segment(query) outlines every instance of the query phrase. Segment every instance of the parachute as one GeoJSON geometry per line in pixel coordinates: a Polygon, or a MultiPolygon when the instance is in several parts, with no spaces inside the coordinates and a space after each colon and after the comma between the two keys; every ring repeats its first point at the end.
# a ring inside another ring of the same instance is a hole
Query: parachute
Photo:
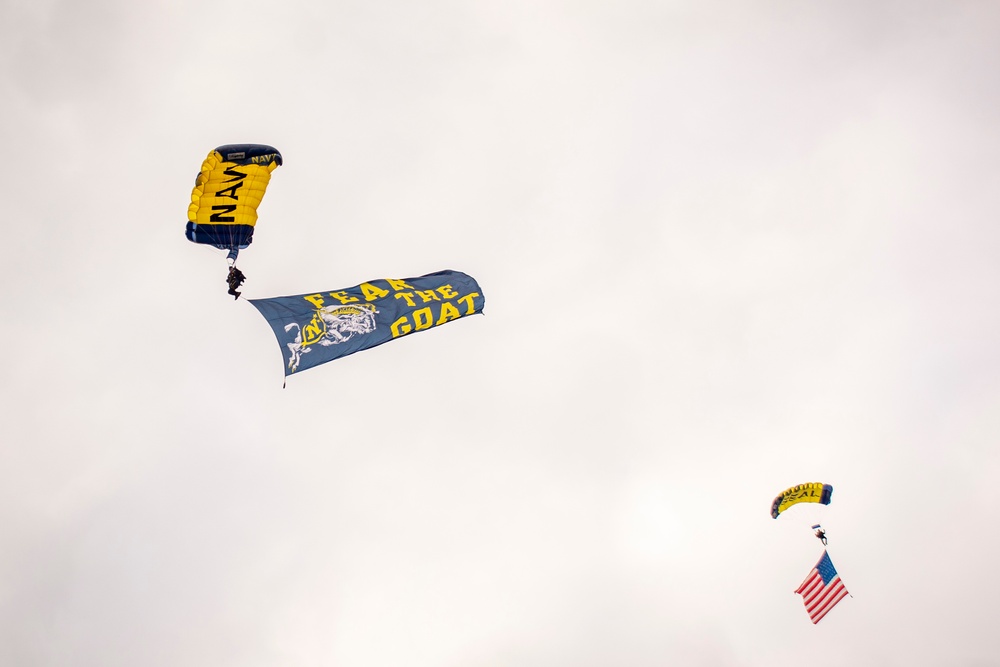
{"type": "Polygon", "coordinates": [[[826,505],[830,503],[833,489],[832,485],[820,483],[806,483],[791,487],[780,493],[773,501],[771,511],[772,518],[777,519],[780,514],[793,505],[805,502],[818,503],[826,505]]]}
{"type": "Polygon", "coordinates": [[[229,252],[228,259],[234,265],[239,251],[250,245],[257,218],[257,208],[262,200],[272,171],[283,162],[280,153],[271,146],[255,144],[221,145],[208,154],[196,179],[188,212],[186,236],[191,242],[210,245],[229,252]]]}

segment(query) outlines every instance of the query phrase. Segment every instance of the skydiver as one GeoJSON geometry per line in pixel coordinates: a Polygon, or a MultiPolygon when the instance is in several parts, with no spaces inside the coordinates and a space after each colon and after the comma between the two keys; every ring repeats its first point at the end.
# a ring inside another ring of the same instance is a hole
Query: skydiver
{"type": "Polygon", "coordinates": [[[815,531],[815,536],[820,539],[824,546],[827,545],[827,539],[826,534],[824,529],[820,528],[815,531]]]}
{"type": "Polygon", "coordinates": [[[229,287],[228,294],[233,295],[234,296],[234,300],[239,298],[241,294],[238,289],[246,279],[245,275],[238,269],[234,266],[230,267],[228,275],[226,280],[229,287]]]}

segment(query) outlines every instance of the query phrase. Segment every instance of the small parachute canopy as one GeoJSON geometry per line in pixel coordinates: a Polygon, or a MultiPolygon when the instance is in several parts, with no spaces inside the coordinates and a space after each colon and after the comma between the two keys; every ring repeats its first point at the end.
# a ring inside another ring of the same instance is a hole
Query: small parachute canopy
{"type": "Polygon", "coordinates": [[[777,519],[780,514],[790,507],[799,503],[808,502],[828,505],[830,503],[833,489],[832,485],[820,483],[806,483],[791,487],[780,493],[773,501],[771,511],[772,518],[777,519]]]}
{"type": "Polygon", "coordinates": [[[230,251],[229,258],[234,261],[239,250],[247,247],[251,242],[257,218],[257,207],[261,203],[273,170],[283,162],[279,152],[271,146],[255,144],[235,144],[220,146],[209,153],[203,163],[191,195],[185,236],[191,241],[230,251]]]}

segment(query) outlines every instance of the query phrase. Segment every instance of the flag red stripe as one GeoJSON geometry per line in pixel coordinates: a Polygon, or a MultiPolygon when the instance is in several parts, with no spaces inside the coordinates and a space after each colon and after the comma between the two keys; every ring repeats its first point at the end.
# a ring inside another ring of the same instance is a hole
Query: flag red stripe
{"type": "Polygon", "coordinates": [[[817,577],[819,586],[818,587],[803,594],[803,597],[808,598],[809,603],[814,598],[820,594],[838,581],[839,581],[839,577],[835,577],[830,583],[824,586],[821,578],[817,577]]]}
{"type": "Polygon", "coordinates": [[[817,591],[822,589],[823,585],[822,579],[817,573],[808,583],[808,585],[804,585],[799,592],[802,596],[807,598],[813,596],[817,591]]]}
{"type": "Polygon", "coordinates": [[[811,616],[814,624],[819,622],[836,604],[848,595],[848,591],[842,585],[840,590],[834,599],[829,602],[822,610],[811,616]]]}
{"type": "Polygon", "coordinates": [[[806,600],[806,606],[810,613],[826,605],[829,599],[845,588],[839,579],[834,579],[830,584],[817,595],[810,599],[806,600]]]}
{"type": "Polygon", "coordinates": [[[819,576],[817,571],[814,569],[807,579],[800,585],[800,587],[794,592],[798,594],[803,594],[808,589],[815,587],[817,580],[821,582],[821,578],[819,576]]]}
{"type": "Polygon", "coordinates": [[[806,587],[810,582],[812,582],[817,574],[817,570],[813,569],[799,587],[794,593],[801,593],[806,587]]]}
{"type": "Polygon", "coordinates": [[[802,595],[803,602],[813,624],[817,623],[849,593],[824,552],[824,557],[813,569],[794,593],[802,595]],[[824,583],[823,578],[819,571],[819,567],[824,564],[824,560],[834,576],[828,583],[824,583]]]}

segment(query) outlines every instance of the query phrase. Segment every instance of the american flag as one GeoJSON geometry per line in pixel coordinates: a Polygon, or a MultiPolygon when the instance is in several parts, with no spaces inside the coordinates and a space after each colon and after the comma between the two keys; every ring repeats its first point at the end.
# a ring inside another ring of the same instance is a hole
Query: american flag
{"type": "Polygon", "coordinates": [[[795,592],[802,595],[804,604],[813,624],[817,623],[840,601],[849,594],[826,551],[800,586],[795,592]]]}

